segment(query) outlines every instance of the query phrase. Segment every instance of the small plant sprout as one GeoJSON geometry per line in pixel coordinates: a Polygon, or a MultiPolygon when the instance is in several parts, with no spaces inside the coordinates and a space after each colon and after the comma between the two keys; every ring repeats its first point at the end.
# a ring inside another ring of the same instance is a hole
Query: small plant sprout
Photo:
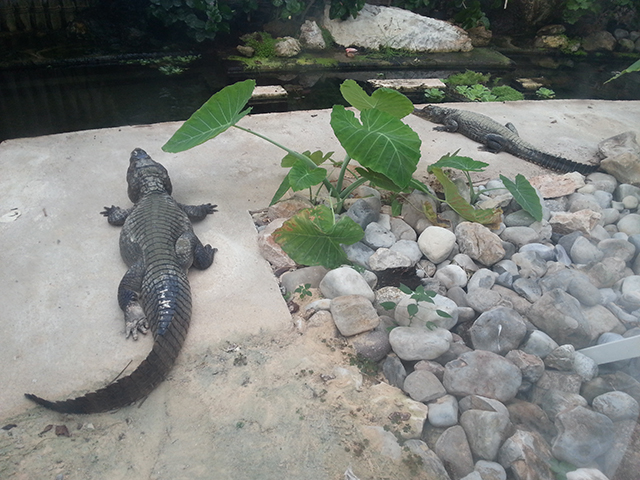
{"type": "MultiPolygon", "coordinates": [[[[406,308],[410,320],[413,320],[419,311],[419,302],[425,302],[434,304],[434,297],[436,296],[436,292],[429,290],[425,290],[423,286],[419,285],[414,291],[404,284],[400,284],[398,288],[404,293],[410,296],[410,299],[415,301],[417,303],[409,303],[406,308]]],[[[380,305],[386,310],[394,310],[398,305],[394,302],[382,302],[380,305]]],[[[447,318],[452,318],[447,312],[436,308],[436,312],[440,317],[447,318]]],[[[425,326],[430,329],[434,329],[438,327],[435,323],[428,321],[425,326]]]]}
{"type": "Polygon", "coordinates": [[[303,285],[299,285],[293,292],[298,293],[299,297],[301,300],[305,298],[307,296],[311,297],[312,296],[312,292],[310,290],[311,286],[312,285],[308,283],[303,285]]]}

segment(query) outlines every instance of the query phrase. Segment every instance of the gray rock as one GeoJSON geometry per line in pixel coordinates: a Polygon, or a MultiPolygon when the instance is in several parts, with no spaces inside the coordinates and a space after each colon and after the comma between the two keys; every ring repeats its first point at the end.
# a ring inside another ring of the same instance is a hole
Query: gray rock
{"type": "Polygon", "coordinates": [[[453,257],[452,262],[453,265],[457,265],[464,269],[467,272],[473,273],[479,270],[480,267],[475,263],[471,257],[466,254],[459,253],[453,257]]]}
{"type": "Polygon", "coordinates": [[[416,241],[402,239],[397,241],[389,248],[393,251],[401,254],[407,257],[412,261],[411,265],[417,264],[422,258],[422,252],[419,247],[416,241]]]}
{"type": "Polygon", "coordinates": [[[330,310],[337,328],[343,336],[351,336],[372,330],[380,324],[380,319],[370,300],[360,295],[347,295],[332,298],[330,310]]]}
{"type": "Polygon", "coordinates": [[[636,420],[640,414],[640,407],[638,401],[625,392],[617,391],[612,391],[600,395],[594,398],[592,402],[592,406],[595,411],[609,417],[614,423],[622,420],[636,420]]]}
{"type": "Polygon", "coordinates": [[[310,288],[318,288],[321,281],[328,272],[327,268],[320,266],[311,266],[309,267],[305,267],[292,271],[284,273],[280,278],[280,282],[287,292],[288,293],[293,293],[298,286],[310,284],[310,288]]]}
{"type": "Polygon", "coordinates": [[[360,274],[350,267],[340,267],[327,273],[321,282],[319,287],[325,298],[333,298],[346,295],[359,295],[364,297],[372,303],[375,299],[375,295],[367,282],[360,274]]]}
{"type": "Polygon", "coordinates": [[[556,253],[554,247],[552,246],[539,243],[530,243],[522,246],[519,251],[521,252],[528,251],[535,251],[543,260],[548,261],[556,261],[556,253]]]}
{"type": "Polygon", "coordinates": [[[435,277],[447,290],[455,286],[460,287],[465,287],[467,284],[467,273],[459,266],[450,264],[437,270],[435,277]]]}
{"type": "Polygon", "coordinates": [[[559,433],[552,445],[552,450],[554,457],[580,467],[590,465],[593,460],[607,451],[614,442],[614,426],[612,421],[606,416],[583,407],[576,407],[570,410],[558,414],[555,422],[559,433]]]}
{"type": "Polygon", "coordinates": [[[522,374],[523,381],[534,383],[540,379],[545,369],[545,365],[543,361],[539,356],[527,353],[521,350],[513,349],[506,354],[505,358],[510,361],[519,368],[522,374]]]}
{"type": "Polygon", "coordinates": [[[425,403],[435,400],[443,396],[447,393],[442,384],[434,374],[426,370],[415,370],[407,376],[402,389],[414,400],[425,403]]]}
{"type": "Polygon", "coordinates": [[[600,167],[606,172],[611,174],[622,183],[627,183],[635,185],[640,185],[640,156],[632,153],[623,153],[614,157],[607,157],[601,162],[600,167]]]}
{"type": "Polygon", "coordinates": [[[451,480],[443,464],[436,454],[429,448],[425,442],[416,439],[406,440],[403,446],[415,455],[419,456],[422,461],[422,466],[418,468],[425,473],[425,477],[431,480],[451,480]]]}
{"type": "Polygon", "coordinates": [[[321,30],[315,21],[306,20],[300,28],[300,42],[304,49],[314,51],[320,51],[325,49],[326,45],[321,30]]]}
{"type": "Polygon", "coordinates": [[[276,56],[281,57],[293,57],[299,54],[301,50],[300,42],[296,39],[291,37],[284,37],[276,40],[275,47],[275,52],[276,56]]]}
{"type": "Polygon", "coordinates": [[[616,43],[615,37],[607,31],[595,31],[582,39],[582,47],[586,52],[599,51],[608,51],[610,52],[614,50],[616,43]]]}
{"type": "Polygon", "coordinates": [[[500,236],[503,240],[512,243],[519,248],[526,244],[538,242],[540,239],[539,235],[533,228],[521,226],[519,227],[507,227],[500,236]]]}
{"type": "Polygon", "coordinates": [[[640,275],[632,275],[627,277],[622,281],[621,290],[622,294],[621,301],[625,305],[631,308],[635,309],[640,308],[640,275]]]}
{"type": "Polygon", "coordinates": [[[461,253],[465,254],[475,261],[486,266],[490,266],[503,259],[506,253],[499,236],[492,232],[486,227],[477,223],[471,222],[462,222],[456,226],[455,233],[461,253]]]}
{"type": "Polygon", "coordinates": [[[369,223],[377,221],[380,215],[379,208],[377,210],[364,199],[359,199],[344,213],[360,225],[364,230],[369,223]]]}
{"type": "Polygon", "coordinates": [[[465,353],[445,365],[443,383],[448,393],[455,395],[480,395],[499,400],[505,402],[515,397],[522,381],[522,375],[518,367],[504,358],[491,352],[479,350],[465,353]]]}
{"type": "Polygon", "coordinates": [[[527,340],[521,345],[521,350],[529,354],[535,355],[541,358],[545,358],[551,351],[558,347],[558,343],[543,331],[539,330],[534,330],[529,336],[527,340]]]}
{"type": "Polygon", "coordinates": [[[407,325],[423,327],[431,326],[435,325],[441,328],[449,329],[456,325],[458,318],[457,307],[454,302],[440,295],[436,295],[433,299],[433,303],[421,301],[417,302],[408,296],[404,297],[398,304],[396,308],[394,317],[398,325],[407,326],[407,325]],[[411,304],[417,306],[417,311],[413,316],[409,312],[409,308],[411,304]],[[438,313],[438,310],[442,311],[449,315],[448,317],[443,316],[438,313]]]}
{"type": "Polygon", "coordinates": [[[549,394],[554,391],[564,392],[572,394],[579,394],[583,380],[577,375],[569,372],[564,372],[549,370],[545,370],[539,381],[534,385],[530,395],[530,401],[541,406],[549,394]]]}
{"type": "Polygon", "coordinates": [[[563,371],[573,371],[573,360],[575,352],[575,348],[571,344],[559,346],[547,355],[544,360],[544,363],[547,368],[563,371]]]}
{"type": "Polygon", "coordinates": [[[397,241],[403,240],[414,241],[414,243],[417,239],[417,235],[414,229],[407,223],[403,220],[397,217],[392,217],[390,220],[390,229],[394,234],[397,241]]]}
{"type": "Polygon", "coordinates": [[[588,210],[593,211],[599,213],[602,211],[602,208],[596,199],[593,194],[575,193],[568,196],[569,206],[568,212],[573,213],[584,210],[588,210]]]}
{"type": "Polygon", "coordinates": [[[500,446],[506,438],[510,428],[511,424],[508,414],[493,411],[479,410],[472,409],[463,412],[460,418],[460,424],[464,430],[472,452],[476,458],[492,461],[497,458],[498,452],[500,446]]]}
{"type": "Polygon", "coordinates": [[[418,362],[414,366],[414,370],[425,370],[429,371],[435,375],[441,382],[444,374],[444,367],[435,361],[423,360],[418,362]]]}
{"type": "MultiPolygon", "coordinates": [[[[640,154],[640,145],[637,144],[635,131],[628,131],[601,141],[598,145],[599,154],[603,157],[613,157],[622,153],[633,153],[640,154]]],[[[610,185],[616,179],[613,176],[597,172],[594,174],[590,174],[587,178],[595,178],[595,181],[605,181],[610,185]]],[[[616,186],[615,184],[611,189],[603,188],[599,186],[598,188],[608,191],[613,192],[616,186]]]]}
{"type": "Polygon", "coordinates": [[[620,212],[617,208],[609,208],[603,209],[602,216],[603,214],[602,220],[604,226],[609,225],[617,223],[620,217],[620,212]]]}
{"type": "Polygon", "coordinates": [[[370,269],[374,271],[382,271],[388,269],[408,267],[414,265],[414,262],[408,257],[403,254],[388,248],[378,248],[368,259],[370,269]]]}
{"type": "Polygon", "coordinates": [[[536,221],[529,213],[524,210],[519,210],[509,214],[504,217],[504,222],[507,227],[520,226],[529,226],[536,221]]]}
{"type": "Polygon", "coordinates": [[[378,362],[387,356],[387,354],[392,350],[388,339],[389,335],[386,325],[381,322],[378,326],[372,330],[355,336],[350,339],[355,351],[358,355],[374,362],[378,362]]]}
{"type": "Polygon", "coordinates": [[[500,464],[506,469],[510,469],[515,479],[520,480],[556,480],[555,474],[550,468],[553,458],[549,447],[543,438],[539,433],[520,430],[518,430],[504,442],[499,451],[498,459],[500,464]]]}
{"type": "Polygon", "coordinates": [[[480,474],[482,480],[506,480],[507,476],[505,469],[498,463],[484,460],[478,460],[476,463],[474,468],[476,472],[480,474]]]}
{"type": "Polygon", "coordinates": [[[434,401],[428,403],[429,410],[428,415],[428,419],[431,424],[436,427],[450,427],[457,424],[458,420],[458,402],[455,396],[445,394],[447,395],[442,396],[434,401]]]}
{"type": "Polygon", "coordinates": [[[466,299],[469,306],[470,307],[477,312],[481,313],[489,311],[499,305],[502,300],[501,294],[493,290],[482,288],[477,288],[468,292],[466,299]]]}
{"type": "Polygon", "coordinates": [[[431,226],[423,231],[418,238],[418,244],[420,249],[430,262],[438,264],[445,260],[450,254],[454,247],[456,239],[456,235],[449,230],[441,227],[431,226]]]}
{"type": "Polygon", "coordinates": [[[571,259],[566,251],[563,246],[558,244],[559,245],[556,245],[554,249],[556,257],[558,262],[568,266],[571,264],[571,259]]]}
{"type": "Polygon", "coordinates": [[[626,264],[622,260],[612,257],[608,257],[590,267],[587,273],[593,284],[598,288],[606,288],[611,287],[621,279],[626,276],[625,272],[626,264]]]}
{"type": "Polygon", "coordinates": [[[472,453],[464,430],[461,426],[457,425],[446,429],[438,439],[435,444],[434,451],[443,462],[454,480],[458,480],[472,472],[474,468],[472,453]]]}
{"type": "Polygon", "coordinates": [[[396,241],[395,235],[389,230],[380,225],[378,222],[370,222],[365,228],[365,234],[362,242],[373,249],[384,248],[390,248],[396,241]]]}
{"type": "Polygon", "coordinates": [[[431,360],[437,358],[449,349],[452,339],[451,333],[447,330],[439,328],[432,330],[425,327],[396,327],[390,333],[389,340],[393,350],[400,359],[409,361],[418,360],[431,360]]]}
{"type": "Polygon", "coordinates": [[[580,376],[583,381],[589,381],[596,377],[599,371],[597,363],[589,357],[579,352],[575,352],[573,359],[573,371],[580,376]]]}
{"type": "Polygon", "coordinates": [[[536,404],[522,400],[515,399],[507,405],[507,406],[512,423],[518,428],[529,431],[534,431],[540,434],[549,442],[556,436],[557,430],[555,426],[544,411],[536,404]]]}
{"type": "Polygon", "coordinates": [[[336,43],[344,47],[359,46],[376,50],[382,47],[387,47],[422,52],[444,52],[469,51],[473,48],[470,39],[464,30],[449,23],[415,14],[409,11],[393,7],[376,6],[365,4],[364,8],[360,11],[355,19],[350,17],[346,20],[330,19],[328,5],[325,11],[323,25],[331,34],[336,43]]]}
{"type": "MultiPolygon", "coordinates": [[[[471,291],[477,288],[491,289],[495,283],[495,282],[498,277],[500,272],[492,271],[486,268],[481,268],[472,275],[468,282],[467,286],[467,290],[471,291]]],[[[515,269],[517,275],[517,266],[514,264],[513,265],[515,269]]],[[[512,263],[511,261],[506,261],[512,263]]]]}
{"type": "Polygon", "coordinates": [[[612,239],[601,240],[596,247],[603,253],[604,257],[612,257],[620,259],[628,263],[634,256],[636,252],[636,248],[634,244],[624,239],[610,238],[612,239]]]}
{"type": "Polygon", "coordinates": [[[519,268],[519,273],[521,277],[530,278],[539,278],[545,275],[547,268],[547,264],[535,251],[526,251],[517,253],[512,256],[512,259],[519,268]]]}
{"type": "MultiPolygon", "coordinates": [[[[578,468],[570,472],[567,472],[566,476],[566,480],[610,480],[601,471],[595,468],[578,468]]],[[[621,43],[626,39],[622,39],[621,43]]]]}
{"type": "Polygon", "coordinates": [[[532,305],[527,314],[527,318],[537,327],[546,333],[557,342],[561,344],[571,344],[578,348],[583,348],[590,344],[592,337],[590,326],[581,311],[579,302],[573,297],[558,288],[546,293],[532,305]]]}
{"type": "Polygon", "coordinates": [[[350,245],[342,245],[342,248],[345,252],[349,261],[368,269],[370,267],[369,263],[369,259],[375,251],[360,241],[350,245]]]}
{"type": "Polygon", "coordinates": [[[499,307],[483,313],[478,317],[469,331],[473,346],[476,349],[489,351],[498,354],[504,354],[509,351],[518,348],[526,333],[526,325],[520,314],[513,309],[506,307],[499,307]]]}
{"type": "Polygon", "coordinates": [[[603,252],[599,250],[596,246],[584,237],[577,238],[570,250],[570,256],[573,262],[577,264],[588,264],[600,261],[604,256],[603,252]]]}
{"type": "Polygon", "coordinates": [[[567,288],[567,292],[578,300],[582,305],[589,306],[595,306],[602,302],[602,297],[599,289],[594,286],[586,275],[580,272],[574,271],[573,274],[573,278],[567,288]]]}
{"type": "Polygon", "coordinates": [[[383,374],[389,383],[391,385],[401,389],[404,384],[407,375],[405,367],[397,356],[393,354],[388,354],[382,365],[383,374]]]}
{"type": "Polygon", "coordinates": [[[542,290],[538,283],[535,279],[527,278],[519,278],[514,281],[512,287],[514,291],[523,297],[530,302],[534,302],[538,300],[542,295],[542,290]]]}
{"type": "MultiPolygon", "coordinates": [[[[612,193],[608,192],[597,190],[592,194],[597,203],[600,207],[602,209],[610,208],[613,196],[612,193]]],[[[599,212],[602,213],[602,210],[599,212]]]]}
{"type": "Polygon", "coordinates": [[[542,398],[540,406],[550,419],[555,420],[558,414],[577,407],[587,407],[588,405],[586,399],[577,393],[572,393],[555,390],[551,390],[542,398]]]}
{"type": "MultiPolygon", "coordinates": [[[[612,175],[600,172],[595,172],[588,175],[586,178],[587,184],[593,184],[597,190],[602,190],[611,193],[613,193],[618,183],[612,175]]],[[[610,142],[606,144],[607,140],[603,140],[598,147],[602,157],[613,156],[616,154],[614,149],[619,148],[610,142]]],[[[631,132],[627,132],[620,135],[633,135],[634,140],[635,142],[635,133],[631,132]]]]}

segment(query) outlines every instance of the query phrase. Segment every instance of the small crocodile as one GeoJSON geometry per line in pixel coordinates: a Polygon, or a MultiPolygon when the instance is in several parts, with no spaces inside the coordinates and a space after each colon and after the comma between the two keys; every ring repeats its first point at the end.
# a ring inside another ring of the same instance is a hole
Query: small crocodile
{"type": "Polygon", "coordinates": [[[575,162],[556,155],[544,152],[521,139],[515,127],[510,122],[503,126],[486,116],[478,113],[451,108],[429,105],[421,109],[414,109],[414,114],[429,121],[444,125],[433,128],[440,131],[456,132],[484,145],[489,152],[496,153],[505,151],[513,155],[552,170],[563,172],[569,172],[576,171],[583,174],[587,174],[598,170],[598,166],[575,162]]]}
{"type": "Polygon", "coordinates": [[[129,267],[118,287],[118,302],[125,315],[125,336],[137,339],[137,332],[146,333],[150,328],[155,339],[152,350],[145,360],[129,375],[96,391],[77,398],[60,401],[49,401],[31,394],[25,396],[46,408],[65,413],[93,413],[109,411],[131,404],[147,396],[165,377],[175,362],[186,336],[191,316],[191,294],[186,272],[190,266],[204,270],[212,264],[215,251],[210,245],[204,246],[194,233],[190,220],[201,220],[215,211],[215,205],[205,204],[195,206],[178,204],[171,196],[172,186],[166,168],[150,158],[144,150],[136,149],[132,152],[127,173],[128,195],[134,205],[130,210],[112,206],[101,212],[112,225],[123,226],[120,237],[121,255],[129,267]]]}

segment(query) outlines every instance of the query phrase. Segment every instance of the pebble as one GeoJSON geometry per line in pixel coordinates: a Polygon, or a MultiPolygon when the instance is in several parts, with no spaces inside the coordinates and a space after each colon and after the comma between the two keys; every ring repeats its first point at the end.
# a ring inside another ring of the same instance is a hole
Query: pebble
{"type": "Polygon", "coordinates": [[[423,231],[418,238],[418,244],[420,249],[430,262],[437,264],[445,260],[449,255],[453,249],[456,239],[456,235],[449,230],[442,227],[430,226],[423,231]]]}
{"type": "Polygon", "coordinates": [[[348,267],[342,267],[329,271],[320,282],[319,287],[324,297],[333,299],[333,298],[346,295],[359,295],[365,298],[371,302],[375,301],[375,295],[372,289],[364,278],[356,271],[352,268],[348,267]]]}
{"type": "Polygon", "coordinates": [[[380,324],[380,319],[370,300],[360,295],[347,295],[333,298],[331,303],[330,310],[337,328],[343,336],[347,337],[372,330],[380,324]]]}
{"type": "Polygon", "coordinates": [[[431,360],[437,358],[449,349],[452,339],[451,332],[441,328],[431,329],[424,327],[397,327],[390,331],[389,340],[392,348],[394,352],[400,359],[408,361],[423,360],[431,360]]]}
{"type": "Polygon", "coordinates": [[[603,414],[610,418],[613,422],[630,419],[631,420],[636,420],[640,414],[640,408],[637,400],[627,393],[620,391],[612,391],[596,396],[592,402],[592,406],[595,411],[603,414]]]}
{"type": "Polygon", "coordinates": [[[526,324],[518,312],[511,308],[505,307],[498,307],[481,314],[476,320],[469,331],[472,344],[475,349],[484,350],[500,354],[505,354],[510,351],[516,349],[520,344],[526,333],[526,324]]]}
{"type": "Polygon", "coordinates": [[[458,402],[455,396],[446,394],[433,401],[428,403],[429,410],[428,413],[428,420],[431,425],[442,428],[449,427],[456,425],[458,421],[458,402]]]}
{"type": "Polygon", "coordinates": [[[406,377],[403,387],[403,390],[414,400],[425,403],[432,401],[444,396],[447,392],[442,384],[434,374],[426,370],[415,370],[406,377]]]}
{"type": "Polygon", "coordinates": [[[472,259],[486,266],[490,266],[503,259],[506,252],[499,236],[492,232],[486,227],[477,223],[467,222],[462,222],[455,227],[455,236],[458,242],[460,249],[460,253],[466,254],[472,259]]]}

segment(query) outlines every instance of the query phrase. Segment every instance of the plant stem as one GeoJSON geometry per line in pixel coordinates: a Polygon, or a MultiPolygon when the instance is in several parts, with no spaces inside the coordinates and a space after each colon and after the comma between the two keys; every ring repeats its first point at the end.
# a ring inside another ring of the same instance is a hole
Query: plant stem
{"type": "MultiPolygon", "coordinates": [[[[236,125],[232,126],[241,130],[254,135],[262,139],[283,150],[292,155],[298,159],[302,160],[308,166],[313,169],[317,168],[317,165],[307,156],[288,148],[265,136],[261,134],[246,128],[236,125]]],[[[332,196],[338,197],[339,191],[331,184],[327,178],[323,179],[323,183],[332,196]]]]}
{"type": "Polygon", "coordinates": [[[337,192],[341,192],[343,184],[344,176],[351,158],[347,153],[343,161],[336,186],[336,188],[337,192]]]}

